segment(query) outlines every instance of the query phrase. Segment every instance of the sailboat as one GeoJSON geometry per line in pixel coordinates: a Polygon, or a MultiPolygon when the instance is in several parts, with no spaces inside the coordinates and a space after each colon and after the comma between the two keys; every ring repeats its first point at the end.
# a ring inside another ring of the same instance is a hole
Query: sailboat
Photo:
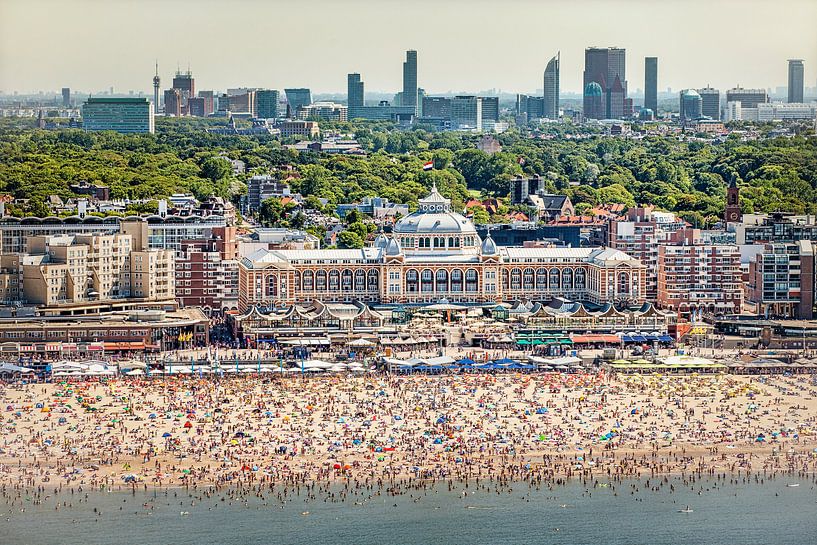
{"type": "Polygon", "coordinates": [[[693,508],[692,510],[688,504],[685,509],[680,510],[677,512],[684,513],[691,513],[693,512],[693,508]]]}

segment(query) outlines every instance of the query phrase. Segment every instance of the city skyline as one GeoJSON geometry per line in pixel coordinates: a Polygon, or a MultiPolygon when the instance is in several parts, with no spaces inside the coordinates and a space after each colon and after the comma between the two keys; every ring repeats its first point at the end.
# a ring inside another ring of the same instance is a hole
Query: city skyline
{"type": "MultiPolygon", "coordinates": [[[[75,1],[70,12],[52,9],[56,4],[49,0],[35,1],[7,0],[0,8],[0,91],[21,94],[62,89],[109,89],[150,93],[156,58],[163,81],[169,81],[177,68],[192,68],[201,88],[218,90],[242,86],[277,88],[302,85],[318,93],[344,93],[347,73],[363,73],[370,93],[397,92],[403,88],[401,64],[407,49],[419,51],[417,84],[431,94],[492,89],[531,93],[540,89],[542,72],[555,51],[561,51],[560,87],[563,94],[580,93],[585,47],[623,47],[630,58],[624,80],[643,82],[643,57],[658,56],[661,63],[658,90],[711,86],[724,89],[736,86],[774,88],[787,85],[787,58],[804,59],[806,88],[817,83],[817,43],[812,38],[817,4],[796,0],[785,3],[802,16],[783,22],[757,16],[757,11],[769,6],[767,2],[732,2],[710,5],[698,0],[683,3],[689,9],[679,10],[676,1],[659,5],[632,0],[612,6],[593,0],[578,3],[518,1],[498,11],[489,2],[435,4],[422,0],[417,5],[419,11],[434,9],[434,17],[422,18],[422,24],[384,25],[369,2],[355,0],[342,6],[320,1],[297,9],[299,21],[309,21],[310,40],[296,39],[294,32],[303,32],[304,24],[276,26],[275,48],[268,48],[266,34],[231,30],[226,34],[220,22],[209,16],[210,0],[195,4],[203,9],[190,10],[191,2],[181,1],[163,8],[161,18],[148,8],[154,4],[112,5],[90,0],[75,1]],[[708,34],[706,40],[689,40],[689,25],[697,24],[696,5],[716,20],[726,20],[741,33],[708,34]],[[518,17],[520,9],[530,16],[540,12],[560,22],[541,40],[536,16],[518,17]],[[74,32],[96,18],[104,22],[114,12],[129,25],[98,26],[87,32],[74,32]],[[220,32],[226,38],[240,37],[244,54],[233,55],[223,41],[212,37],[220,32]],[[341,42],[346,55],[339,61],[326,59],[327,51],[341,42]],[[471,40],[481,24],[497,38],[489,41],[471,40]],[[59,43],[61,57],[77,61],[54,63],[53,43],[59,43]],[[621,30],[637,11],[641,26],[621,30]],[[181,24],[189,38],[181,42],[173,38],[181,24]],[[472,18],[481,21],[475,27],[463,23],[472,18]],[[38,21],[34,26],[17,24],[22,20],[38,21]],[[656,27],[660,27],[662,40],[655,40],[656,27]],[[93,52],[94,63],[82,63],[93,52]]],[[[280,22],[280,5],[248,1],[235,4],[259,16],[275,15],[280,22]]]]}

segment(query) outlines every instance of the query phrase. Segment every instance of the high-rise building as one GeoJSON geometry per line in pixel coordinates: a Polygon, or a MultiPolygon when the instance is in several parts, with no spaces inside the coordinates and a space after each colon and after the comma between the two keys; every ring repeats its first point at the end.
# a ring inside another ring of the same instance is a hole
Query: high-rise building
{"type": "Polygon", "coordinates": [[[158,73],[158,62],[156,62],[155,69],[155,74],[153,78],[154,100],[154,111],[158,114],[160,105],[159,102],[159,91],[161,79],[158,73]]]}
{"type": "Polygon", "coordinates": [[[180,90],[184,99],[195,96],[195,81],[190,71],[189,70],[185,73],[177,71],[172,81],[172,88],[180,90]]]}
{"type": "Polygon", "coordinates": [[[165,89],[164,96],[164,112],[165,116],[171,116],[180,117],[182,114],[182,97],[180,89],[165,89]]]}
{"type": "Polygon", "coordinates": [[[71,103],[70,88],[64,87],[66,88],[62,88],[61,93],[62,91],[62,97],[63,107],[68,108],[71,106],[71,103]]]}
{"type": "Polygon", "coordinates": [[[702,102],[701,97],[694,89],[687,89],[680,92],[680,118],[682,125],[686,126],[690,122],[701,118],[702,114],[702,102]]]}
{"type": "Polygon", "coordinates": [[[447,97],[424,96],[422,108],[424,117],[430,118],[449,119],[451,115],[451,98],[447,97]]]}
{"type": "MultiPolygon", "coordinates": [[[[594,81],[587,84],[584,90],[583,103],[584,117],[588,119],[602,119],[606,115],[604,99],[604,94],[600,84],[594,81]]],[[[530,117],[530,113],[527,115],[530,117]]]]}
{"type": "Polygon", "coordinates": [[[361,79],[360,74],[356,73],[351,73],[347,75],[347,103],[349,110],[362,107],[364,106],[364,83],[361,79]]]}
{"type": "Polygon", "coordinates": [[[257,117],[265,119],[273,119],[278,117],[278,108],[279,92],[276,90],[268,90],[265,89],[256,91],[256,110],[257,117]]]}
{"type": "Polygon", "coordinates": [[[403,64],[403,77],[402,106],[413,106],[416,112],[418,92],[417,71],[417,50],[408,50],[406,53],[406,60],[403,64]]]}
{"type": "Polygon", "coordinates": [[[748,290],[749,300],[758,306],[758,313],[771,318],[781,317],[810,320],[814,318],[815,294],[815,248],[813,242],[806,240],[786,243],[782,242],[768,243],[750,259],[748,290]]]}
{"type": "Polygon", "coordinates": [[[804,94],[804,67],[802,59],[788,59],[788,103],[802,103],[804,94]]]}
{"type": "Polygon", "coordinates": [[[288,106],[287,118],[293,118],[297,117],[297,113],[299,108],[306,106],[312,103],[311,92],[309,88],[290,88],[285,90],[288,106]]]}
{"type": "Polygon", "coordinates": [[[657,114],[658,67],[658,57],[645,57],[645,80],[644,103],[644,107],[653,111],[654,114],[657,114]]]}
{"type": "MultiPolygon", "coordinates": [[[[207,91],[199,91],[197,96],[204,100],[203,107],[203,112],[202,116],[208,116],[214,113],[215,110],[214,105],[214,93],[211,89],[207,91]]],[[[193,114],[191,111],[191,115],[196,115],[198,114],[193,114]]]]}
{"type": "Polygon", "coordinates": [[[469,95],[466,96],[455,96],[451,102],[451,120],[453,128],[462,129],[482,130],[482,101],[480,97],[469,95]]]}
{"type": "Polygon", "coordinates": [[[768,97],[765,89],[747,89],[739,87],[728,90],[727,89],[726,98],[727,103],[732,102],[739,102],[742,109],[753,108],[757,108],[758,103],[764,103],[768,102],[768,97]]]}
{"type": "Polygon", "coordinates": [[[560,77],[560,53],[557,51],[557,55],[550,59],[546,67],[544,74],[544,117],[551,119],[559,119],[559,113],[560,77]]]}
{"type": "Polygon", "coordinates": [[[697,92],[701,97],[702,115],[716,120],[720,120],[720,91],[709,86],[705,88],[698,89],[697,92]]]}
{"type": "Polygon", "coordinates": [[[153,106],[147,98],[118,98],[106,97],[104,98],[88,98],[82,107],[83,127],[85,131],[102,131],[109,130],[124,133],[154,133],[153,106]]]}
{"type": "Polygon", "coordinates": [[[499,122],[499,97],[480,97],[482,113],[482,121],[488,121],[499,122]]]}
{"type": "MultiPolygon", "coordinates": [[[[626,62],[626,50],[619,48],[586,48],[585,53],[585,69],[583,75],[583,85],[586,91],[591,83],[597,83],[601,88],[604,101],[604,117],[612,118],[621,117],[627,113],[627,84],[625,72],[626,62]]],[[[585,93],[585,118],[600,118],[588,115],[588,111],[594,108],[589,108],[588,100],[595,102],[595,95],[588,97],[585,93]]]]}

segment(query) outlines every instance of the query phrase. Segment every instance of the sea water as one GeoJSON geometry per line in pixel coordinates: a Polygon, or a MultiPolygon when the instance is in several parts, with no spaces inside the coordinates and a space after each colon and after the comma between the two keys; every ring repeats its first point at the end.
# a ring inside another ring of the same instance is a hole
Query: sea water
{"type": "Polygon", "coordinates": [[[369,494],[348,495],[346,501],[324,501],[325,494],[307,502],[305,488],[282,505],[267,492],[264,500],[251,495],[241,500],[224,499],[224,492],[194,502],[185,490],[91,493],[59,493],[58,500],[72,503],[74,507],[55,509],[55,497],[35,506],[32,495],[23,495],[23,513],[19,502],[5,506],[0,524],[0,542],[4,545],[138,544],[199,545],[210,543],[244,545],[260,544],[449,545],[479,544],[708,545],[817,545],[817,488],[814,481],[778,478],[762,484],[731,484],[711,479],[684,486],[679,479],[671,479],[676,491],[670,492],[668,483],[655,492],[636,481],[595,488],[575,482],[553,487],[531,487],[524,483],[511,484],[511,490],[476,490],[472,482],[464,496],[462,483],[451,490],[440,484],[425,491],[410,490],[400,496],[380,495],[366,501],[369,494]],[[688,505],[692,513],[681,513],[688,505]]]}

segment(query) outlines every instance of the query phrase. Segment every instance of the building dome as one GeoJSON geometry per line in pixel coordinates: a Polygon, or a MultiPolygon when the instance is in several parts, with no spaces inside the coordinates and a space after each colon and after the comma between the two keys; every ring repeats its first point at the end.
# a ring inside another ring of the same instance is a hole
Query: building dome
{"type": "Polygon", "coordinates": [[[395,225],[393,231],[397,235],[460,235],[464,234],[475,235],[476,229],[471,221],[460,214],[452,211],[450,201],[441,195],[435,185],[428,197],[419,200],[419,206],[417,211],[399,220],[395,225]]]}
{"type": "Polygon", "coordinates": [[[601,86],[596,82],[589,82],[585,88],[584,93],[585,96],[602,96],[603,92],[601,86]]]}
{"type": "Polygon", "coordinates": [[[391,238],[388,242],[386,249],[386,256],[396,256],[401,254],[402,252],[399,242],[396,238],[391,238]]]}
{"type": "Polygon", "coordinates": [[[498,251],[497,247],[495,243],[490,235],[490,232],[488,232],[487,236],[482,242],[480,251],[483,256],[489,256],[498,255],[498,251]]]}
{"type": "Polygon", "coordinates": [[[374,248],[385,248],[388,246],[389,240],[382,232],[375,238],[373,245],[374,248]]]}

